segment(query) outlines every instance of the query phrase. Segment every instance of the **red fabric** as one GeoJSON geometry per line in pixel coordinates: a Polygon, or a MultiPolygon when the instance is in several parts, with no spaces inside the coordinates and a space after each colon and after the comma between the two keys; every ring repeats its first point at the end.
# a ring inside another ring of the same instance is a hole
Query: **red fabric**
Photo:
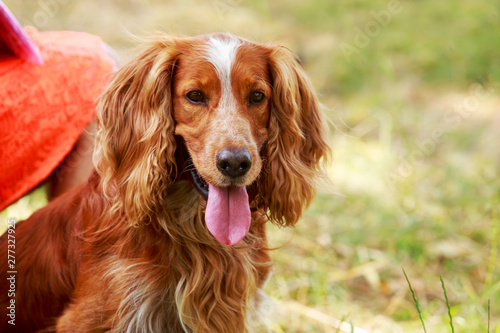
{"type": "Polygon", "coordinates": [[[95,100],[104,89],[114,69],[114,61],[105,51],[102,40],[95,36],[84,33],[72,32],[39,32],[30,27],[27,31],[39,48],[45,65],[41,66],[15,58],[1,58],[0,63],[0,210],[12,203],[49,176],[69,152],[84,129],[93,119],[95,112],[95,100]]]}

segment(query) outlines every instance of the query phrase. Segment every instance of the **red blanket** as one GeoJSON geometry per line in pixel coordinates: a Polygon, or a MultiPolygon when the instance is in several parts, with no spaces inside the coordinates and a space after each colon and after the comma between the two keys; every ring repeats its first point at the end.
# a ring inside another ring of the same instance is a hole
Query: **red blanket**
{"type": "Polygon", "coordinates": [[[28,34],[38,47],[43,62],[43,66],[14,57],[0,56],[0,210],[19,198],[43,180],[48,177],[69,152],[84,129],[93,119],[95,112],[95,100],[104,89],[114,69],[114,61],[105,51],[102,40],[95,36],[84,33],[72,32],[39,32],[31,28],[26,30],[28,34]]]}

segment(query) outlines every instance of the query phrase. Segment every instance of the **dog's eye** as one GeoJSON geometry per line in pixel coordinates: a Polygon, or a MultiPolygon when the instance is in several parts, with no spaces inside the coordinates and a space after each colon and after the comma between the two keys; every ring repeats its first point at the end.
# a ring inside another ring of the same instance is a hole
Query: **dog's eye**
{"type": "Polygon", "coordinates": [[[188,100],[194,103],[201,103],[205,101],[205,98],[202,92],[197,90],[192,90],[194,91],[190,91],[186,96],[188,100]]]}
{"type": "Polygon", "coordinates": [[[263,93],[258,91],[255,91],[251,93],[249,97],[249,103],[252,104],[257,104],[261,103],[264,99],[264,97],[265,97],[263,93]]]}

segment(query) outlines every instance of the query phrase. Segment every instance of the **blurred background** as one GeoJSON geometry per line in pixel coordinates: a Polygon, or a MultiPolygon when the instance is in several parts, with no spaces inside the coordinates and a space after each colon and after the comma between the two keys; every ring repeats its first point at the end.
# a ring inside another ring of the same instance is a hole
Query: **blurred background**
{"type": "MultiPolygon", "coordinates": [[[[500,332],[500,232],[499,212],[500,192],[499,168],[500,156],[500,3],[496,0],[413,0],[311,0],[169,0],[4,0],[23,25],[31,25],[42,31],[55,30],[85,31],[99,36],[116,50],[122,64],[133,55],[130,33],[138,35],[153,30],[163,30],[176,35],[196,35],[219,31],[232,33],[256,41],[275,41],[287,46],[297,53],[316,87],[331,123],[333,156],[327,169],[333,185],[322,190],[295,230],[269,227],[271,244],[282,248],[272,253],[276,271],[266,288],[275,306],[268,322],[273,332],[424,332],[500,332]],[[402,270],[406,271],[412,291],[402,270]],[[419,314],[413,296],[418,300],[419,314]]],[[[0,213],[4,225],[8,217],[25,218],[35,209],[45,204],[44,192],[39,190],[0,213]]]]}

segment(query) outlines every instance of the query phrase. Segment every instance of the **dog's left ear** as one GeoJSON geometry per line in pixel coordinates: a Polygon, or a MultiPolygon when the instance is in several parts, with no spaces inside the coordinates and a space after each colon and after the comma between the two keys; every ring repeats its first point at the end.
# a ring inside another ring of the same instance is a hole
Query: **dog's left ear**
{"type": "Polygon", "coordinates": [[[118,71],[107,90],[100,96],[97,114],[97,124],[96,149],[94,153],[94,160],[97,170],[103,181],[104,192],[114,204],[112,211],[121,214],[125,213],[128,220],[132,225],[139,225],[150,222],[152,216],[162,210],[167,188],[176,172],[175,155],[176,144],[174,136],[174,122],[172,114],[171,89],[174,67],[179,54],[176,45],[176,39],[165,35],[157,35],[141,45],[138,55],[118,71]]]}
{"type": "Polygon", "coordinates": [[[293,226],[301,216],[303,211],[310,203],[315,195],[318,181],[322,175],[321,164],[323,157],[329,153],[328,142],[328,127],[315,92],[309,79],[296,59],[294,54],[284,47],[275,47],[269,58],[269,66],[272,79],[272,103],[269,124],[269,137],[264,154],[265,163],[262,183],[264,188],[259,191],[272,222],[284,226],[293,226]]]}

